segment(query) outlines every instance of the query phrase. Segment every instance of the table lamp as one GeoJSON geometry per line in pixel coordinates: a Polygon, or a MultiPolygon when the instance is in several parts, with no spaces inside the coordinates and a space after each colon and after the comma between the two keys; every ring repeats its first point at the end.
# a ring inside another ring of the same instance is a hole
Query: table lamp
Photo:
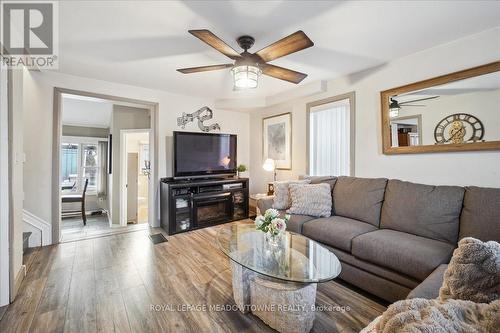
{"type": "MultiPolygon", "coordinates": [[[[276,175],[277,177],[275,161],[272,159],[269,158],[264,161],[263,168],[264,170],[269,172],[273,172],[273,181],[276,181],[276,175]]],[[[273,195],[274,193],[274,184],[272,183],[268,183],[268,191],[267,195],[273,195]]]]}

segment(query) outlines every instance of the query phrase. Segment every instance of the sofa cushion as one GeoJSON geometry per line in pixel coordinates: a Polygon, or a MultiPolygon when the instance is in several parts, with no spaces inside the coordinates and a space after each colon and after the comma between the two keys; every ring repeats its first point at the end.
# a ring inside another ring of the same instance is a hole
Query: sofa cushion
{"type": "Polygon", "coordinates": [[[350,177],[339,177],[335,185],[333,192],[333,199],[334,211],[336,215],[347,217],[369,223],[378,227],[380,222],[380,215],[387,179],[374,179],[350,177]]]}
{"type": "Polygon", "coordinates": [[[415,298],[419,298],[434,299],[439,297],[439,291],[441,287],[443,282],[444,274],[448,265],[446,264],[442,264],[435,269],[424,281],[415,288],[408,294],[407,299],[415,298]]]}
{"type": "Polygon", "coordinates": [[[303,234],[308,237],[315,240],[333,247],[338,248],[347,252],[351,253],[351,242],[354,237],[358,236],[371,231],[377,230],[377,228],[370,224],[348,218],[337,216],[332,216],[332,217],[316,219],[305,223],[303,227],[303,234]]]}
{"type": "Polygon", "coordinates": [[[290,218],[287,224],[287,230],[293,232],[298,233],[302,233],[303,231],[303,225],[307,222],[312,220],[315,219],[314,217],[305,215],[290,215],[290,218]]]}
{"type": "Polygon", "coordinates": [[[460,239],[466,237],[473,237],[485,241],[495,241],[500,242],[500,189],[475,187],[466,187],[462,213],[460,219],[460,239]]]}
{"type": "Polygon", "coordinates": [[[382,209],[381,222],[380,227],[405,232],[424,237],[456,244],[458,236],[459,220],[464,194],[464,188],[455,186],[435,186],[411,183],[398,180],[389,180],[386,190],[384,203],[382,209]]]}
{"type": "Polygon", "coordinates": [[[366,261],[359,259],[348,253],[339,249],[323,244],[327,248],[336,255],[342,264],[342,269],[344,268],[344,264],[348,264],[354,268],[359,269],[397,284],[406,288],[412,289],[418,286],[421,281],[414,278],[384,267],[370,263],[366,261]]]}
{"type": "Polygon", "coordinates": [[[454,246],[448,243],[393,230],[379,230],[367,233],[355,237],[352,241],[352,254],[356,257],[363,260],[386,267],[415,278],[421,281],[431,274],[434,269],[441,264],[448,263],[454,250],[454,246]]]}

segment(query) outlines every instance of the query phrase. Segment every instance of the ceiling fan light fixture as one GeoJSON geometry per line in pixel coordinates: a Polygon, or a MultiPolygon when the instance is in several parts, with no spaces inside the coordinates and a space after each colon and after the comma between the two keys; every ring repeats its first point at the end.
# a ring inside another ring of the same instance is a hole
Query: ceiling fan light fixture
{"type": "Polygon", "coordinates": [[[240,65],[232,68],[231,72],[233,76],[234,88],[236,90],[249,89],[258,88],[258,80],[262,72],[258,66],[254,65],[240,65]]]}
{"type": "Polygon", "coordinates": [[[389,110],[389,114],[390,118],[394,118],[399,116],[399,111],[401,108],[398,102],[395,100],[391,98],[390,101],[389,110]]]}

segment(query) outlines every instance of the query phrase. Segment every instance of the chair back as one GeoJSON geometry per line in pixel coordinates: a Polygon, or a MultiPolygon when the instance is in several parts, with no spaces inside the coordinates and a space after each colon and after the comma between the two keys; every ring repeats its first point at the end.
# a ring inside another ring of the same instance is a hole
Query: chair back
{"type": "Polygon", "coordinates": [[[89,179],[86,179],[85,182],[82,195],[82,199],[85,200],[86,193],[89,181],[89,179]]]}

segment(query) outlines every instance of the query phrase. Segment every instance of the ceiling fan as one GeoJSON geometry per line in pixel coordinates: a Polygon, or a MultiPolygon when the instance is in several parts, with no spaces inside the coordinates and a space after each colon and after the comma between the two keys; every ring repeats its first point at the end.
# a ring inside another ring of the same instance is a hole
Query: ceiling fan
{"type": "Polygon", "coordinates": [[[392,118],[396,117],[399,115],[399,111],[402,107],[406,106],[419,107],[423,107],[426,105],[418,104],[411,104],[411,103],[438,98],[440,96],[431,96],[433,97],[429,97],[411,100],[406,101],[402,102],[399,102],[393,98],[390,98],[389,111],[391,119],[392,118]]]}
{"type": "Polygon", "coordinates": [[[253,37],[245,35],[238,38],[237,41],[239,45],[244,51],[240,54],[222,40],[208,30],[191,30],[187,31],[234,61],[233,63],[196,67],[177,69],[181,73],[186,74],[231,68],[234,81],[234,87],[236,90],[241,89],[256,88],[258,84],[258,78],[262,74],[297,84],[307,77],[307,74],[302,73],[285,68],[269,64],[268,62],[290,54],[313,46],[314,44],[303,31],[298,31],[254,53],[249,53],[247,50],[251,48],[256,40],[253,37]]]}

